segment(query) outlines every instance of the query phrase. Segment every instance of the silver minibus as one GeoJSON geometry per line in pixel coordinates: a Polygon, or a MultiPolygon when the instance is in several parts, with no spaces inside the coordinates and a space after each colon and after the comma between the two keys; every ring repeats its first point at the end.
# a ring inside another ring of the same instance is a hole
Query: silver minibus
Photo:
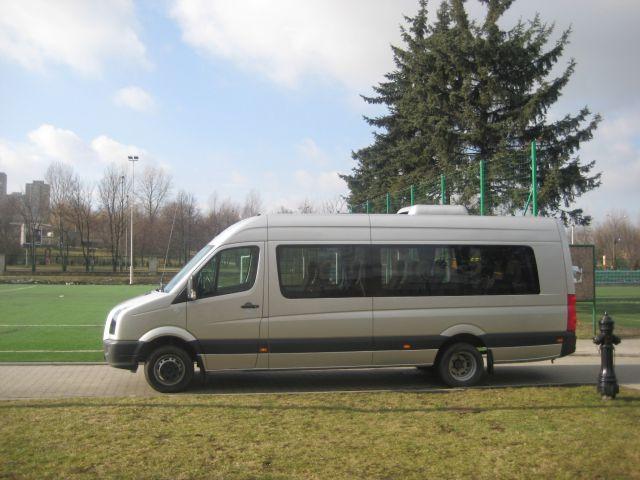
{"type": "Polygon", "coordinates": [[[117,305],[107,316],[103,337],[105,358],[114,367],[135,371],[141,363],[150,386],[161,392],[176,392],[188,388],[196,364],[203,373],[227,370],[275,369],[317,369],[415,366],[421,368],[433,367],[445,384],[452,386],[476,385],[495,364],[553,359],[575,352],[576,310],[571,258],[563,225],[553,218],[473,216],[458,208],[419,207],[408,208],[397,215],[263,215],[243,220],[225,230],[197,253],[167,284],[157,290],[117,305]]]}

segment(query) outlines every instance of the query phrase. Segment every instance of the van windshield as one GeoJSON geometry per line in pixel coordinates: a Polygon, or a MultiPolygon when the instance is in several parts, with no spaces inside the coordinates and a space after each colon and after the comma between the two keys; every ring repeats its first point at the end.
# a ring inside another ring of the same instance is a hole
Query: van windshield
{"type": "Polygon", "coordinates": [[[176,285],[180,283],[183,279],[200,260],[202,259],[215,248],[215,245],[209,244],[204,247],[163,287],[162,291],[166,293],[170,292],[176,285]]]}

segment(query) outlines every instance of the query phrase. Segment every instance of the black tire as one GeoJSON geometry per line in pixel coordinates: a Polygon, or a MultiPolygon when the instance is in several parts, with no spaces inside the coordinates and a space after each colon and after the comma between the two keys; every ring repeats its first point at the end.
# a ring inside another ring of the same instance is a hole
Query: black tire
{"type": "Polygon", "coordinates": [[[192,380],[194,373],[194,364],[193,360],[185,350],[177,346],[170,345],[157,348],[150,355],[145,364],[144,370],[146,379],[150,386],[157,391],[164,393],[174,393],[186,390],[192,380]]]}
{"type": "Polygon", "coordinates": [[[484,376],[485,371],[482,356],[473,345],[466,343],[456,343],[447,347],[440,357],[437,367],[437,371],[440,378],[445,384],[451,387],[468,387],[478,384],[484,376]]]}

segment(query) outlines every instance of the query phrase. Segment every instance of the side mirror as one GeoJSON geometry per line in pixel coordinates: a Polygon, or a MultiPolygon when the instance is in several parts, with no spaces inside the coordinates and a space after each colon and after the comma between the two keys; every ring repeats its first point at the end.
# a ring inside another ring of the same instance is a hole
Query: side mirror
{"type": "Polygon", "coordinates": [[[189,277],[187,285],[187,296],[188,300],[192,301],[197,299],[197,295],[193,285],[193,277],[189,277]]]}

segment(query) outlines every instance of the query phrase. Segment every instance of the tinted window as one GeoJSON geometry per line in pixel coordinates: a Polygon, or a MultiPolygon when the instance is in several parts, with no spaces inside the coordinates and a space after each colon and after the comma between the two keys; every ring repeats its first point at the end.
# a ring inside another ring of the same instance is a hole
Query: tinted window
{"type": "Polygon", "coordinates": [[[331,245],[315,246],[288,246],[284,245],[277,247],[277,258],[279,281],[282,294],[287,298],[318,298],[361,297],[365,296],[365,274],[367,247],[354,245],[350,246],[331,245]]]}
{"type": "Polygon", "coordinates": [[[200,298],[243,291],[251,288],[254,284],[259,256],[259,248],[252,246],[226,249],[218,253],[201,268],[194,278],[194,286],[196,290],[197,298],[200,298]]]}
{"type": "Polygon", "coordinates": [[[523,246],[461,245],[436,245],[402,246],[373,246],[371,281],[368,285],[371,296],[439,296],[539,294],[539,283],[534,254],[532,248],[523,246]]]}

